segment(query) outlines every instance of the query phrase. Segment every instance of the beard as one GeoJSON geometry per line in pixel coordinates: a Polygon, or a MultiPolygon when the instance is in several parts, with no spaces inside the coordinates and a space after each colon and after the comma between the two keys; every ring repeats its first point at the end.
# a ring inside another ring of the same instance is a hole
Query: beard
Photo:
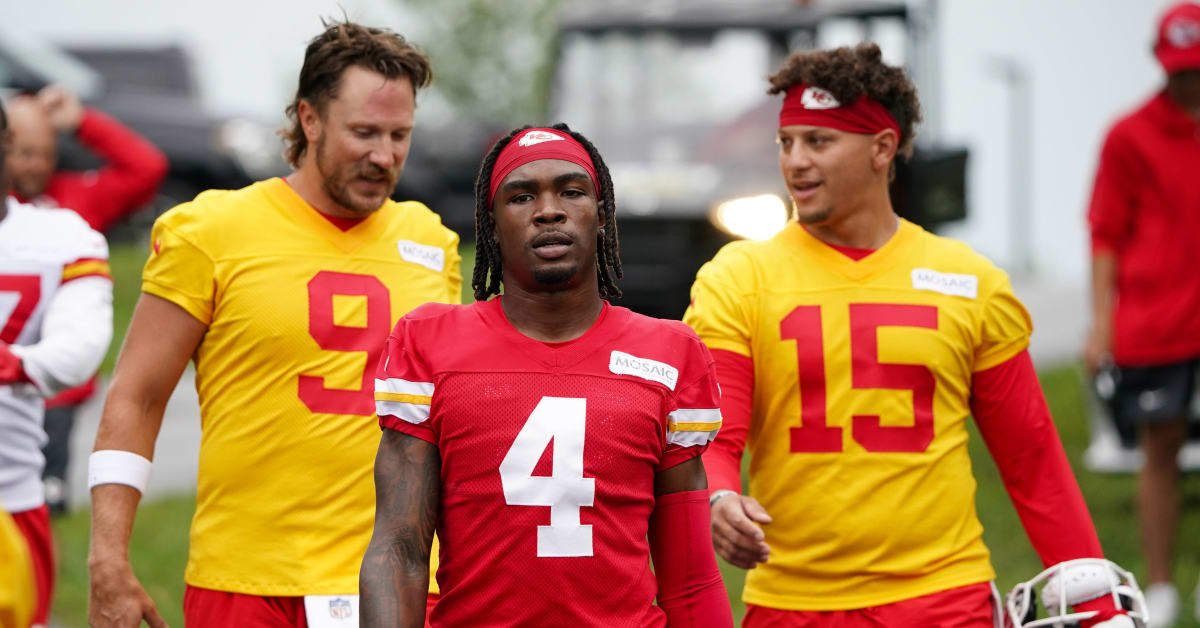
{"type": "Polygon", "coordinates": [[[394,190],[400,173],[400,168],[396,168],[394,172],[386,170],[368,162],[364,163],[349,163],[340,166],[328,155],[324,132],[316,142],[316,166],[322,180],[322,186],[327,195],[339,205],[360,217],[366,217],[379,209],[394,190]],[[349,188],[350,183],[359,178],[383,179],[387,193],[382,198],[364,197],[353,194],[349,188]]]}

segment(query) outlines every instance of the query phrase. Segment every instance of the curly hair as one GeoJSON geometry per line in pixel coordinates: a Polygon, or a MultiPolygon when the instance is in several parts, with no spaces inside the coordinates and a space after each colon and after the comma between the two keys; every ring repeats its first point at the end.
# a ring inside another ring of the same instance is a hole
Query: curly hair
{"type": "Polygon", "coordinates": [[[881,104],[895,119],[901,131],[897,154],[905,158],[911,158],[915,136],[915,127],[922,119],[921,111],[916,88],[902,68],[885,65],[880,49],[875,43],[862,43],[852,48],[844,47],[828,50],[794,52],[789,56],[780,70],[767,78],[771,84],[768,94],[784,93],[793,86],[800,84],[815,86],[829,91],[841,103],[852,103],[865,94],[881,104]]]}
{"type": "MultiPolygon", "coordinates": [[[[499,292],[502,275],[502,261],[498,242],[495,237],[495,221],[488,199],[493,168],[499,154],[518,134],[533,127],[527,125],[513,130],[495,143],[482,162],[475,182],[476,218],[475,230],[477,251],[472,280],[475,300],[482,301],[499,292]]],[[[624,275],[620,258],[613,186],[610,172],[595,146],[583,135],[573,131],[564,122],[548,127],[563,132],[582,144],[593,163],[600,188],[599,210],[603,212],[605,226],[597,236],[597,271],[600,296],[604,298],[617,298],[623,294],[615,282],[624,275]]]]}
{"type": "Polygon", "coordinates": [[[429,85],[433,75],[427,57],[398,34],[388,29],[363,26],[349,21],[330,21],[322,19],[325,31],[313,38],[307,46],[295,96],[285,111],[289,125],[278,132],[287,145],[283,155],[293,167],[298,167],[308,147],[308,142],[299,119],[298,107],[301,101],[308,101],[323,116],[329,100],[336,97],[342,75],[348,67],[357,66],[380,74],[389,79],[409,78],[415,92],[429,85]]]}

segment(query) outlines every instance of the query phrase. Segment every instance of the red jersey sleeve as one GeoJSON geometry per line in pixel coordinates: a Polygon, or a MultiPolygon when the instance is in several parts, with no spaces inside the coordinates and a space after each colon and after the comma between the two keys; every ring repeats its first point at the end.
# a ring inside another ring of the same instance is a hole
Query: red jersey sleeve
{"type": "Polygon", "coordinates": [[[1131,231],[1131,224],[1134,219],[1138,191],[1143,181],[1151,180],[1144,161],[1138,158],[1131,143],[1126,137],[1122,125],[1117,125],[1107,136],[1101,153],[1088,212],[1088,216],[1093,252],[1116,249],[1131,231]]]}
{"type": "Polygon", "coordinates": [[[696,338],[687,360],[687,365],[682,371],[687,380],[682,379],[674,392],[674,407],[667,416],[666,437],[666,449],[657,470],[666,469],[701,455],[721,428],[720,390],[714,361],[707,348],[696,338]]]}
{"type": "Polygon", "coordinates": [[[1063,448],[1042,392],[1028,350],[994,367],[975,373],[972,385],[972,410],[982,436],[999,470],[1009,494],[1031,542],[1045,566],[1076,558],[1102,557],[1102,550],[1091,518],[1063,448]]]}
{"type": "Polygon", "coordinates": [[[709,491],[732,490],[740,493],[742,486],[740,473],[742,457],[750,425],[754,379],[753,361],[749,358],[731,351],[714,349],[712,353],[715,360],[718,378],[721,383],[721,396],[722,428],[704,455],[704,465],[707,472],[709,491]]]}
{"type": "Polygon", "coordinates": [[[62,206],[73,210],[86,220],[93,229],[103,232],[118,220],[149,202],[168,170],[168,163],[164,154],[149,141],[107,115],[92,109],[86,109],[77,132],[78,141],[107,162],[101,169],[83,172],[59,172],[50,182],[45,193],[62,206]]]}
{"type": "Polygon", "coordinates": [[[430,423],[430,414],[434,385],[431,372],[419,355],[410,333],[411,320],[406,317],[400,319],[388,339],[377,370],[375,382],[375,405],[381,427],[396,430],[435,444],[436,438],[430,423]]]}

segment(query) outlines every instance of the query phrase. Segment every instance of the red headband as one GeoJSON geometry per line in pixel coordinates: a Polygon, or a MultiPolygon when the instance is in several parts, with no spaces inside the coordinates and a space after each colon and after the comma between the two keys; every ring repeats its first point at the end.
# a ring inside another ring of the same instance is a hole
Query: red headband
{"type": "Polygon", "coordinates": [[[523,165],[532,161],[546,159],[559,159],[574,163],[582,167],[592,179],[597,194],[601,192],[594,165],[587,151],[578,141],[561,131],[545,128],[535,128],[525,130],[512,139],[500,152],[493,167],[487,204],[491,206],[497,189],[509,173],[523,165]]]}
{"type": "Polygon", "coordinates": [[[799,125],[826,127],[848,132],[873,134],[889,128],[895,131],[898,138],[903,134],[895,118],[878,102],[865,94],[849,105],[840,104],[831,93],[818,87],[799,84],[787,90],[780,115],[780,127],[799,125]]]}

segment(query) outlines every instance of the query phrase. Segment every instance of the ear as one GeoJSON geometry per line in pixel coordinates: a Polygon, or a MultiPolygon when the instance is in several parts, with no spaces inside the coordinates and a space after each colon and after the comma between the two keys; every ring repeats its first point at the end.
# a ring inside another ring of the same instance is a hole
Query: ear
{"type": "Polygon", "coordinates": [[[603,229],[606,225],[606,213],[604,210],[605,201],[602,199],[597,199],[597,205],[596,209],[598,218],[598,227],[603,229]]]}
{"type": "Polygon", "coordinates": [[[301,99],[297,108],[297,116],[308,143],[314,144],[320,139],[324,121],[317,109],[311,102],[306,99],[301,99]]]}
{"type": "Polygon", "coordinates": [[[873,138],[871,156],[872,164],[872,168],[877,171],[887,171],[895,157],[898,148],[899,138],[895,130],[889,128],[875,134],[873,138]]]}

